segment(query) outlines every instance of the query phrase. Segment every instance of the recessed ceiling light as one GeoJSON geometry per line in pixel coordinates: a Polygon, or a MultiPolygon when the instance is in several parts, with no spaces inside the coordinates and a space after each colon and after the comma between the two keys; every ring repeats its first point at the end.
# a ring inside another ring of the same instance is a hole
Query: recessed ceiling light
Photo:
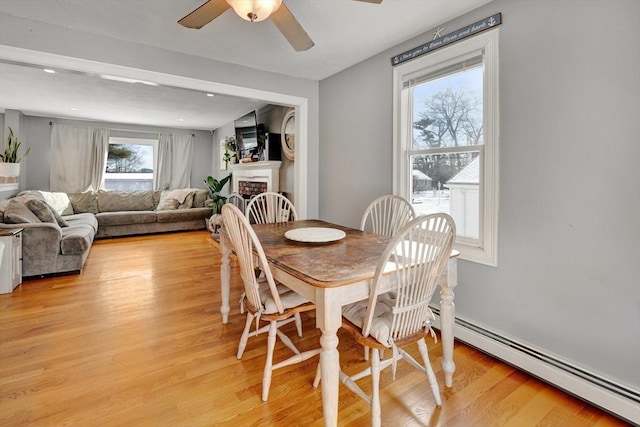
{"type": "Polygon", "coordinates": [[[182,122],[185,120],[183,118],[179,118],[178,121],[182,122]]]}
{"type": "Polygon", "coordinates": [[[213,97],[216,95],[212,93],[207,93],[206,96],[209,97],[213,97]]]}
{"type": "Polygon", "coordinates": [[[44,72],[47,73],[53,74],[57,72],[56,71],[51,69],[43,69],[44,72]]]}
{"type": "Polygon", "coordinates": [[[70,107],[70,111],[78,111],[78,108],[74,107],[70,107]]]}

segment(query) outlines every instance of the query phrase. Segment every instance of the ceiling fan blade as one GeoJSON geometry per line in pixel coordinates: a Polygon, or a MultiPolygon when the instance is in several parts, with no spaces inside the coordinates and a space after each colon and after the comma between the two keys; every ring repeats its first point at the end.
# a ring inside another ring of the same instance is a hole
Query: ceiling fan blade
{"type": "Polygon", "coordinates": [[[209,0],[193,11],[178,21],[179,24],[189,28],[199,29],[217,17],[231,7],[225,0],[209,0]]]}
{"type": "Polygon", "coordinates": [[[283,2],[280,7],[270,16],[271,20],[296,51],[304,51],[310,49],[315,44],[283,2]]]}
{"type": "Polygon", "coordinates": [[[373,3],[379,4],[383,1],[381,0],[355,0],[357,1],[373,3]]]}

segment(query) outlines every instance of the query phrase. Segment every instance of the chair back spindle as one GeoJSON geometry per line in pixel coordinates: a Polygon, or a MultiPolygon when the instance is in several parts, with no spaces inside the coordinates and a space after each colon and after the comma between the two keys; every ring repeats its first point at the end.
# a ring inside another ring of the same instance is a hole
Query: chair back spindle
{"type": "Polygon", "coordinates": [[[362,216],[360,229],[387,236],[392,237],[405,225],[416,216],[414,208],[408,200],[396,195],[386,195],[378,198],[369,205],[362,216]]]}
{"type": "Polygon", "coordinates": [[[272,192],[264,192],[251,199],[247,205],[245,214],[249,221],[257,224],[286,222],[288,221],[297,220],[297,213],[293,204],[284,196],[278,193],[272,192]]]}

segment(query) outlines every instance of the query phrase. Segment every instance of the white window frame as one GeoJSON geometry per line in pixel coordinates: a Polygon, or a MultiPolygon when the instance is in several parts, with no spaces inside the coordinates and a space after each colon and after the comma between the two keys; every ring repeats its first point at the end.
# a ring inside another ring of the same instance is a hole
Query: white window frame
{"type": "Polygon", "coordinates": [[[399,65],[393,68],[393,192],[410,200],[411,192],[411,172],[409,151],[412,147],[411,134],[411,112],[402,107],[410,103],[403,96],[403,83],[418,76],[428,74],[479,54],[483,55],[484,61],[483,92],[483,134],[484,148],[480,147],[481,165],[480,208],[480,236],[478,242],[472,243],[462,238],[456,240],[455,247],[460,253],[460,258],[466,260],[492,266],[497,266],[498,222],[499,194],[498,190],[499,176],[498,170],[499,162],[498,154],[499,138],[498,77],[498,47],[499,29],[493,29],[399,65]]]}
{"type": "MultiPolygon", "coordinates": [[[[149,145],[153,147],[153,165],[154,165],[152,177],[152,182],[155,183],[156,179],[156,174],[157,172],[155,166],[157,163],[158,139],[129,138],[131,137],[109,137],[109,144],[122,145],[149,145]]],[[[103,188],[109,174],[105,172],[103,180],[103,188]]]]}

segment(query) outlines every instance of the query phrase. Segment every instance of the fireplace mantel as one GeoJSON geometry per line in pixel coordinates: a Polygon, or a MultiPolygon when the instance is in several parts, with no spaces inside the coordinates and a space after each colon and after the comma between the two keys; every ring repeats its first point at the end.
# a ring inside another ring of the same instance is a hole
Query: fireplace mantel
{"type": "Polygon", "coordinates": [[[279,173],[281,161],[263,161],[261,162],[252,162],[235,164],[231,165],[232,177],[232,183],[233,191],[249,196],[264,191],[275,192],[279,192],[279,173]],[[240,183],[258,183],[259,188],[263,191],[250,191],[245,184],[240,183]]]}

